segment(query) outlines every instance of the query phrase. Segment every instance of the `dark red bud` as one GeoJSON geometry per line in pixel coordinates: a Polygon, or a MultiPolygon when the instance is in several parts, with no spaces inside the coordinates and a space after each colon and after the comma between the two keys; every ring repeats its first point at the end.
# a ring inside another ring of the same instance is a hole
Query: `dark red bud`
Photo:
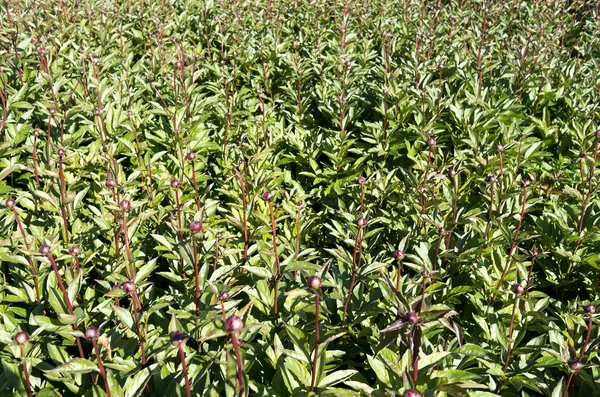
{"type": "Polygon", "coordinates": [[[28,344],[30,338],[28,333],[26,332],[21,331],[17,333],[14,338],[15,343],[20,346],[24,346],[28,344]]]}
{"type": "Polygon", "coordinates": [[[398,260],[399,261],[403,260],[405,256],[403,251],[399,249],[397,250],[395,250],[393,254],[394,259],[398,260]]]}
{"type": "Polygon", "coordinates": [[[225,323],[226,329],[227,331],[236,333],[241,331],[244,325],[243,321],[237,316],[233,315],[228,318],[227,319],[225,323]]]}
{"type": "Polygon", "coordinates": [[[50,253],[50,249],[51,249],[50,245],[46,244],[41,244],[39,250],[40,254],[44,255],[48,255],[50,253]]]}
{"type": "Polygon", "coordinates": [[[524,287],[520,284],[517,284],[513,285],[513,292],[517,295],[521,295],[524,291],[524,287]]]}
{"type": "Polygon", "coordinates": [[[203,229],[203,225],[201,222],[197,221],[192,221],[194,222],[191,222],[189,227],[191,232],[194,233],[198,233],[202,231],[203,229]]]}
{"type": "Polygon", "coordinates": [[[188,338],[186,334],[180,331],[176,331],[172,333],[171,334],[171,338],[170,338],[172,346],[179,346],[185,343],[185,342],[188,338]]]}
{"type": "Polygon", "coordinates": [[[421,397],[420,393],[414,389],[408,389],[403,393],[403,397],[421,397]]]}
{"type": "Polygon", "coordinates": [[[99,334],[99,329],[96,327],[88,327],[85,332],[85,336],[86,338],[91,340],[95,340],[98,338],[99,334]]]}
{"type": "Polygon", "coordinates": [[[125,211],[129,211],[131,208],[131,203],[127,200],[122,200],[119,205],[122,210],[125,211]]]}
{"type": "Polygon", "coordinates": [[[568,363],[569,366],[572,371],[577,371],[581,370],[582,366],[582,364],[580,360],[576,359],[572,360],[571,359],[568,363]]]}
{"type": "Polygon", "coordinates": [[[122,286],[123,290],[128,293],[130,294],[134,292],[135,290],[135,284],[131,281],[127,281],[122,284],[122,286]]]}
{"type": "Polygon", "coordinates": [[[413,325],[417,323],[418,322],[418,318],[416,314],[413,312],[408,312],[406,315],[406,319],[409,324],[413,325]]]}
{"type": "Polygon", "coordinates": [[[320,288],[322,284],[322,280],[317,276],[315,275],[313,275],[309,277],[307,281],[307,284],[310,289],[316,290],[320,288]]]}

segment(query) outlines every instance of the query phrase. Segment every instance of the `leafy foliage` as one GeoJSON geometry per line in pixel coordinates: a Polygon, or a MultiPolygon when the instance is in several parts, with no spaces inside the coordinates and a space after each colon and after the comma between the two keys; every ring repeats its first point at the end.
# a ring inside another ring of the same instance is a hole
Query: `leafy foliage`
{"type": "Polygon", "coordinates": [[[595,170],[599,143],[598,6],[590,1],[519,2],[439,1],[183,1],[4,1],[0,15],[1,195],[7,199],[0,211],[0,388],[2,395],[136,396],[140,395],[399,396],[414,388],[424,396],[587,396],[600,394],[597,305],[600,283],[598,174],[595,170]]]}

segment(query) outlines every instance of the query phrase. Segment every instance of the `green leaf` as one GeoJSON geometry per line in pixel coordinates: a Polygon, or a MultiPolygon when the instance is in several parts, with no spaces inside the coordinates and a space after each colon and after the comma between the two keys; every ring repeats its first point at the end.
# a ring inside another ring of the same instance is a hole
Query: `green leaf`
{"type": "Polygon", "coordinates": [[[255,266],[241,266],[250,273],[255,275],[261,278],[266,279],[272,278],[273,276],[272,274],[268,269],[255,266]]]}
{"type": "Polygon", "coordinates": [[[319,381],[318,386],[321,388],[337,384],[351,377],[359,371],[353,370],[339,370],[329,374],[319,381]]]}
{"type": "Polygon", "coordinates": [[[124,386],[125,393],[125,397],[136,397],[141,395],[146,385],[149,381],[153,372],[158,368],[159,364],[153,364],[148,367],[143,368],[136,373],[136,374],[132,376],[128,376],[124,386]]]}
{"type": "Polygon", "coordinates": [[[50,370],[46,370],[45,372],[54,373],[88,373],[94,371],[100,371],[96,364],[86,359],[82,358],[76,358],[50,370]]]}
{"type": "Polygon", "coordinates": [[[319,265],[308,262],[302,261],[293,261],[284,267],[286,272],[303,271],[309,271],[316,272],[320,270],[321,268],[319,265]]]}
{"type": "Polygon", "coordinates": [[[172,252],[173,250],[173,248],[171,244],[164,236],[156,234],[151,234],[151,235],[160,245],[164,247],[168,250],[172,252]]]}
{"type": "Polygon", "coordinates": [[[126,309],[115,305],[111,305],[115,313],[121,322],[126,325],[129,329],[134,330],[134,320],[130,312],[126,309]]]}

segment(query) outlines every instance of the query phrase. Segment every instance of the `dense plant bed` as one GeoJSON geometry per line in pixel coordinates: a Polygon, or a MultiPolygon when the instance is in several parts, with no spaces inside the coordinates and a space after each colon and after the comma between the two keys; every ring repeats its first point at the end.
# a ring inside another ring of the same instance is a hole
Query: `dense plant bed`
{"type": "Polygon", "coordinates": [[[590,1],[521,2],[437,1],[249,1],[4,1],[0,13],[0,166],[0,395],[42,396],[250,396],[553,396],[600,396],[597,313],[600,263],[598,173],[600,75],[598,65],[600,25],[598,4],[590,1]]]}

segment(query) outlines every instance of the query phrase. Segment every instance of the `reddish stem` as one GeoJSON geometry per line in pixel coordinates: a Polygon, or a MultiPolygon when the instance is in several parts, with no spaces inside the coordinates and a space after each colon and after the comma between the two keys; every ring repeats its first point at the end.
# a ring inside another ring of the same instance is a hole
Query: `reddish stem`
{"type": "Polygon", "coordinates": [[[247,203],[245,186],[246,186],[245,182],[241,174],[237,168],[233,168],[239,181],[242,195],[242,214],[243,218],[242,222],[244,237],[244,245],[243,262],[245,263],[247,259],[248,252],[249,246],[249,238],[247,222],[247,203]]]}
{"type": "Polygon", "coordinates": [[[123,211],[123,230],[126,253],[130,268],[130,279],[133,280],[135,279],[135,268],[132,259],[129,244],[127,221],[126,211],[123,211]]]}
{"type": "Polygon", "coordinates": [[[316,374],[317,364],[319,348],[320,338],[319,324],[320,306],[320,296],[318,292],[316,294],[316,304],[315,308],[316,312],[315,323],[315,334],[316,338],[315,343],[314,356],[312,366],[311,389],[309,390],[313,393],[315,388],[316,374]]]}
{"type": "MultiPolygon", "coordinates": [[[[31,255],[28,255],[34,281],[34,285],[36,296],[36,300],[40,303],[39,287],[38,285],[37,272],[31,255]]],[[[20,218],[16,210],[16,205],[13,205],[12,210],[15,217],[26,248],[28,250],[30,250],[30,247],[28,243],[22,223],[20,218]]]]}
{"type": "Polygon", "coordinates": [[[195,297],[196,311],[196,315],[198,316],[200,312],[199,303],[200,297],[199,274],[197,256],[197,249],[195,240],[193,236],[192,235],[193,255],[193,261],[195,280],[195,297]]]}
{"type": "Polygon", "coordinates": [[[487,241],[489,232],[490,225],[493,213],[494,195],[495,187],[495,183],[491,183],[491,192],[489,208],[488,220],[484,236],[484,246],[487,245],[487,241]]]}
{"type": "Polygon", "coordinates": [[[192,179],[195,192],[196,200],[198,211],[202,210],[201,209],[200,199],[199,194],[196,177],[195,166],[193,159],[191,164],[192,172],[192,179]]]}
{"type": "MultiPolygon", "coordinates": [[[[61,277],[55,260],[52,254],[48,254],[47,257],[51,263],[53,269],[57,278],[58,283],[61,290],[67,306],[69,314],[72,316],[75,316],[72,304],[64,285],[61,277]]],[[[81,358],[85,358],[82,347],[79,337],[76,337],[76,343],[77,343],[80,355],[81,358]]],[[[73,324],[73,329],[77,330],[76,324],[73,324]]]]}
{"type": "Polygon", "coordinates": [[[97,340],[96,339],[92,339],[93,348],[94,348],[100,373],[104,381],[106,394],[107,394],[107,397],[111,397],[110,388],[108,382],[106,371],[103,365],[102,360],[100,355],[100,351],[97,344],[97,340]]]}
{"type": "Polygon", "coordinates": [[[281,276],[281,269],[277,246],[277,238],[275,220],[273,206],[271,201],[268,202],[269,207],[271,222],[271,226],[273,242],[273,250],[276,262],[277,268],[277,273],[275,283],[274,299],[273,310],[273,314],[278,318],[278,289],[279,283],[281,276]]]}
{"type": "MultiPolygon", "coordinates": [[[[522,203],[519,222],[514,235],[509,253],[509,257],[506,262],[503,272],[497,286],[496,285],[496,290],[499,290],[507,274],[511,259],[514,253],[516,248],[516,244],[520,230],[523,220],[525,208],[527,200],[527,186],[524,186],[524,192],[523,203],[522,203]]],[[[496,291],[494,294],[492,302],[494,301],[496,296],[496,291]]]]}
{"type": "Polygon", "coordinates": [[[178,232],[180,235],[181,237],[182,233],[182,226],[181,211],[179,197],[179,191],[176,187],[175,192],[176,204],[177,208],[178,228],[179,228],[178,232]]]}
{"type": "MultiPolygon", "coordinates": [[[[300,241],[301,219],[301,208],[298,208],[297,213],[296,224],[296,228],[295,249],[294,260],[297,260],[299,255],[300,241]]],[[[294,271],[294,280],[296,280],[297,275],[297,271],[294,271]]]]}
{"type": "Polygon", "coordinates": [[[353,260],[352,267],[352,274],[350,286],[346,300],[344,306],[343,319],[344,324],[345,322],[348,308],[351,298],[356,282],[357,271],[360,266],[361,257],[362,251],[362,241],[364,229],[360,225],[355,242],[353,260]],[[357,256],[357,250],[358,252],[358,259],[357,256]]]}
{"type": "Polygon", "coordinates": [[[39,173],[38,174],[37,162],[37,158],[36,154],[37,148],[36,150],[37,144],[37,136],[34,135],[33,145],[32,150],[32,158],[34,173],[35,178],[38,189],[40,188],[39,173]]]}
{"type": "MultiPolygon", "coordinates": [[[[589,175],[588,182],[589,186],[588,187],[588,191],[582,205],[582,210],[579,222],[578,233],[580,236],[583,230],[583,226],[584,216],[593,190],[592,187],[593,178],[595,167],[599,146],[600,138],[597,138],[595,144],[592,167],[591,165],[589,175]]],[[[581,243],[581,237],[577,243],[573,253],[575,253],[579,247],[581,243]]]]}
{"type": "Polygon", "coordinates": [[[140,319],[142,310],[142,306],[138,295],[136,290],[134,289],[132,293],[133,301],[134,316],[135,320],[136,330],[140,344],[141,355],[142,363],[142,367],[146,367],[146,359],[144,341],[142,336],[142,332],[140,324],[140,319]],[[138,316],[138,314],[138,308],[140,312],[138,316]]]}
{"type": "Polygon", "coordinates": [[[25,350],[25,346],[20,346],[22,360],[24,377],[27,394],[28,397],[32,397],[31,384],[30,385],[29,375],[26,362],[25,350]]]}
{"type": "Polygon", "coordinates": [[[237,388],[243,388],[244,381],[243,380],[243,369],[241,357],[239,351],[239,346],[240,344],[236,333],[231,333],[232,341],[236,358],[236,384],[237,388]]]}
{"type": "Polygon", "coordinates": [[[213,271],[216,271],[219,257],[219,238],[217,237],[215,241],[215,257],[213,265],[213,271]]]}
{"type": "Polygon", "coordinates": [[[513,333],[513,328],[516,309],[519,298],[519,295],[515,294],[510,324],[509,329],[509,344],[507,355],[505,363],[503,370],[504,376],[506,373],[506,371],[509,364],[512,350],[513,343],[510,339],[512,339],[513,333]]]}
{"type": "Polygon", "coordinates": [[[589,340],[591,335],[592,327],[592,316],[591,312],[588,316],[588,325],[587,334],[583,345],[582,345],[579,357],[579,361],[582,361],[584,357],[589,340]]]}
{"type": "Polygon", "coordinates": [[[188,376],[187,367],[185,361],[185,355],[184,351],[183,344],[179,344],[179,353],[182,365],[182,369],[184,376],[186,391],[187,397],[191,397],[191,390],[188,376]]]}
{"type": "Polygon", "coordinates": [[[535,256],[532,256],[531,260],[531,264],[528,272],[526,289],[525,290],[525,296],[527,296],[528,290],[530,286],[530,282],[535,261],[535,256]]]}

